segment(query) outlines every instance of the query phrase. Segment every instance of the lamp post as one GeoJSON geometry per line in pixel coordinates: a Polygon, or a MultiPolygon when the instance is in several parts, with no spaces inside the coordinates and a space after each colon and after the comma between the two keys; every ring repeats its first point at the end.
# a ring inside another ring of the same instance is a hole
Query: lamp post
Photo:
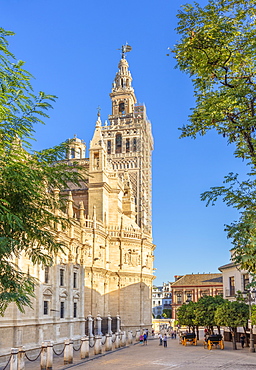
{"type": "Polygon", "coordinates": [[[250,329],[250,339],[249,352],[255,352],[254,342],[253,333],[252,315],[252,309],[251,311],[252,301],[255,301],[255,297],[256,296],[252,297],[252,292],[255,296],[256,290],[248,290],[242,293],[247,296],[247,299],[249,307],[249,311],[250,329]]]}

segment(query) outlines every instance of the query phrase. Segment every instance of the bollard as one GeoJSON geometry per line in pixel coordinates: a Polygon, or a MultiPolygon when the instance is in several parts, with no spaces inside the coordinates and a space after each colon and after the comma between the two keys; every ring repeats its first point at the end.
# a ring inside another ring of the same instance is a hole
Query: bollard
{"type": "Polygon", "coordinates": [[[87,336],[81,338],[81,359],[89,358],[89,337],[87,336]]]}
{"type": "Polygon", "coordinates": [[[121,333],[121,345],[122,347],[126,346],[126,332],[124,331],[122,332],[121,333]]]}
{"type": "Polygon", "coordinates": [[[48,341],[47,344],[47,357],[46,366],[46,370],[52,370],[53,362],[53,343],[52,341],[48,341]]]}
{"type": "Polygon", "coordinates": [[[109,313],[107,317],[108,321],[108,334],[112,334],[111,325],[112,319],[110,314],[109,313]]]}
{"type": "Polygon", "coordinates": [[[47,353],[47,344],[48,343],[44,342],[42,344],[41,358],[40,362],[41,370],[46,370],[47,353]]]}
{"type": "Polygon", "coordinates": [[[118,331],[116,334],[115,347],[116,349],[120,347],[120,334],[118,331]]]}
{"type": "Polygon", "coordinates": [[[101,323],[102,319],[100,314],[98,313],[96,318],[97,328],[97,335],[102,336],[101,327],[101,323]]]}
{"type": "Polygon", "coordinates": [[[17,348],[12,348],[11,351],[10,368],[10,370],[18,370],[18,355],[19,349],[17,348]]]}
{"type": "Polygon", "coordinates": [[[18,370],[25,370],[25,351],[23,346],[19,348],[18,359],[18,370]]]}
{"type": "Polygon", "coordinates": [[[69,363],[69,339],[66,339],[64,342],[64,347],[65,345],[64,352],[64,365],[69,363]]]}
{"type": "Polygon", "coordinates": [[[133,332],[132,331],[128,331],[128,344],[133,344],[133,332]]]}
{"type": "Polygon", "coordinates": [[[136,332],[136,336],[135,340],[138,341],[139,341],[140,335],[140,329],[137,329],[136,332]]]}
{"type": "Polygon", "coordinates": [[[119,315],[115,316],[117,317],[117,332],[119,333],[121,330],[121,319],[119,315]]]}
{"type": "Polygon", "coordinates": [[[94,355],[101,354],[102,352],[101,336],[97,336],[99,335],[95,336],[94,354],[94,355]]]}
{"type": "Polygon", "coordinates": [[[112,334],[106,334],[106,340],[105,347],[105,351],[111,351],[112,349],[112,334]]]}
{"type": "Polygon", "coordinates": [[[89,338],[93,337],[93,319],[91,314],[90,313],[87,317],[88,325],[88,332],[89,338]]]}
{"type": "Polygon", "coordinates": [[[72,364],[73,362],[73,352],[74,354],[73,346],[73,342],[72,338],[69,342],[69,354],[68,358],[69,360],[69,364],[72,364]]]}

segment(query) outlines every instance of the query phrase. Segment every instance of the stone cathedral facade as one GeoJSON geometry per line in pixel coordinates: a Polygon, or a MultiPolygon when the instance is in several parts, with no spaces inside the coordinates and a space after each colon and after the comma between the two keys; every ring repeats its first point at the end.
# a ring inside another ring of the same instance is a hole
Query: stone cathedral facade
{"type": "Polygon", "coordinates": [[[0,331],[0,348],[6,351],[12,347],[24,346],[31,347],[38,345],[45,340],[52,340],[57,343],[66,338],[77,338],[85,333],[86,319],[90,313],[94,318],[99,314],[105,317],[109,314],[113,316],[120,315],[123,329],[151,328],[151,295],[153,276],[154,245],[152,241],[151,214],[151,155],[153,148],[151,125],[146,115],[145,105],[137,105],[128,63],[123,52],[110,94],[112,110],[109,120],[102,124],[99,112],[94,134],[89,146],[89,158],[85,158],[86,143],[77,137],[71,142],[67,160],[72,166],[72,161],[77,161],[86,168],[89,177],[79,186],[71,185],[67,199],[66,216],[73,220],[70,230],[58,230],[56,237],[68,244],[67,254],[58,254],[51,267],[43,269],[39,266],[33,266],[25,255],[16,261],[21,268],[37,278],[41,282],[36,288],[32,308],[27,308],[25,313],[20,313],[14,304],[10,306],[1,320],[0,331]]]}

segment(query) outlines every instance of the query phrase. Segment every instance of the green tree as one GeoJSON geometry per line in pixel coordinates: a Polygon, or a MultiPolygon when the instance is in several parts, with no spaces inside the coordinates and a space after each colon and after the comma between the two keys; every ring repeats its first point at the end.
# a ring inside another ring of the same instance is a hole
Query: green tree
{"type": "Polygon", "coordinates": [[[208,331],[213,334],[213,328],[214,326],[218,326],[215,321],[215,313],[217,309],[220,305],[224,303],[224,299],[220,296],[218,295],[213,297],[211,296],[205,296],[200,298],[195,306],[195,322],[197,326],[203,326],[207,327],[208,331]]]}
{"type": "Polygon", "coordinates": [[[55,236],[56,225],[61,225],[62,229],[69,225],[69,221],[61,212],[64,196],[56,197],[54,190],[61,191],[69,188],[69,183],[78,183],[83,177],[81,170],[76,164],[70,168],[65,161],[59,161],[65,158],[68,143],[63,143],[51,149],[35,152],[31,150],[30,142],[33,138],[34,124],[43,123],[42,119],[47,117],[47,110],[51,108],[51,103],[55,100],[54,96],[45,94],[41,91],[38,95],[34,94],[30,83],[32,76],[23,69],[24,62],[17,61],[8,49],[7,38],[14,33],[0,29],[0,311],[2,315],[10,302],[15,302],[22,312],[26,305],[30,305],[36,280],[19,268],[18,263],[19,258],[22,252],[34,264],[50,265],[54,255],[60,251],[64,252],[65,245],[59,242],[55,236]]]}
{"type": "Polygon", "coordinates": [[[232,335],[233,349],[237,349],[236,344],[236,337],[237,327],[246,327],[249,317],[249,308],[247,304],[240,302],[235,301],[231,302],[225,299],[225,302],[217,308],[215,315],[215,321],[218,326],[224,326],[228,327],[232,335]]]}
{"type": "Polygon", "coordinates": [[[178,68],[191,76],[193,82],[196,102],[189,119],[190,123],[181,128],[181,137],[190,137],[194,138],[198,135],[204,135],[210,130],[214,130],[235,146],[235,156],[244,159],[252,167],[248,180],[239,183],[237,175],[229,174],[225,179],[224,186],[212,188],[210,192],[203,193],[202,199],[214,204],[218,197],[222,196],[227,205],[237,208],[242,215],[239,220],[226,227],[228,237],[233,239],[235,261],[245,268],[252,272],[256,272],[255,259],[256,248],[255,239],[255,196],[256,182],[255,178],[256,164],[256,143],[255,138],[256,118],[255,114],[256,90],[256,70],[255,66],[256,48],[256,31],[255,0],[210,0],[206,6],[202,7],[197,3],[184,5],[178,15],[179,21],[177,31],[181,38],[173,50],[177,63],[178,68]]]}
{"type": "Polygon", "coordinates": [[[172,316],[172,310],[170,309],[163,309],[163,317],[167,318],[171,318],[172,316]]]}
{"type": "Polygon", "coordinates": [[[192,301],[187,304],[183,303],[182,306],[179,307],[177,311],[177,317],[179,325],[184,325],[189,327],[189,331],[192,326],[193,331],[195,331],[195,307],[196,303],[192,302],[192,301]]]}

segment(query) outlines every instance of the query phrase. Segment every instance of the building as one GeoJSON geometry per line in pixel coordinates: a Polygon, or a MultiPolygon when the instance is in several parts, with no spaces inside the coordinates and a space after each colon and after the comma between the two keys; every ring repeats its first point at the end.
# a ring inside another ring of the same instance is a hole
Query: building
{"type": "Polygon", "coordinates": [[[1,321],[0,334],[0,345],[3,352],[22,345],[29,349],[45,340],[52,340],[56,343],[60,343],[66,338],[76,338],[86,333],[86,318],[90,313],[94,318],[99,314],[105,318],[108,314],[113,316],[120,315],[123,329],[151,328],[152,320],[152,307],[153,253],[155,247],[152,241],[151,214],[151,153],[153,149],[153,142],[150,123],[146,115],[145,105],[136,105],[136,97],[131,83],[132,79],[124,49],[110,95],[112,103],[112,111],[108,121],[103,126],[98,112],[94,135],[89,146],[89,158],[85,158],[86,146],[84,141],[76,137],[70,143],[70,150],[66,158],[71,167],[74,159],[88,171],[88,178],[78,186],[72,185],[67,195],[67,205],[62,214],[73,221],[69,229],[64,231],[59,225],[56,238],[65,242],[68,248],[66,254],[60,253],[53,261],[52,266],[43,269],[39,266],[33,266],[24,254],[16,262],[23,271],[27,271],[38,279],[39,283],[35,290],[32,308],[26,308],[25,313],[21,313],[15,305],[10,305],[1,321]]]}
{"type": "Polygon", "coordinates": [[[165,309],[171,309],[172,300],[171,291],[171,284],[173,283],[168,282],[167,283],[163,283],[163,285],[161,286],[153,286],[152,293],[152,312],[155,318],[159,317],[162,318],[164,308],[165,309]]]}
{"type": "Polygon", "coordinates": [[[220,267],[219,268],[222,274],[223,284],[223,298],[227,299],[234,302],[237,292],[245,292],[247,288],[247,285],[250,283],[251,279],[248,272],[244,270],[240,270],[233,262],[227,264],[220,267]]]}
{"type": "Polygon", "coordinates": [[[187,303],[191,301],[196,302],[203,296],[214,296],[223,294],[223,290],[222,275],[219,273],[210,273],[206,274],[189,274],[182,276],[175,276],[175,282],[171,284],[172,296],[172,318],[176,320],[176,311],[183,303],[187,303]]]}

